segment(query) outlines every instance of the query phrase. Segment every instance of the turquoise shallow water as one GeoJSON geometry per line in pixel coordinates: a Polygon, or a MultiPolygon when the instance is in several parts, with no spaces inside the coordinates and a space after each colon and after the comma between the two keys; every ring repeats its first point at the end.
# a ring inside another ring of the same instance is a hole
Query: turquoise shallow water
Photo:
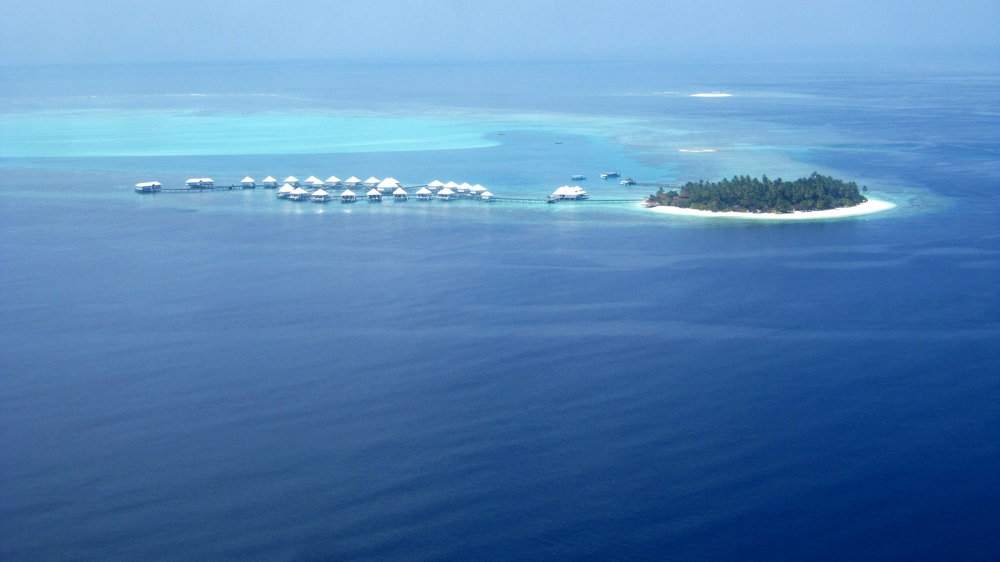
{"type": "Polygon", "coordinates": [[[18,69],[0,84],[5,139],[36,137],[40,143],[0,160],[0,558],[4,560],[769,560],[997,560],[1000,399],[1000,168],[995,74],[849,72],[842,68],[537,65],[409,68],[262,65],[253,67],[18,69]],[[642,196],[647,187],[624,188],[595,178],[607,169],[658,182],[749,173],[789,177],[815,170],[862,182],[900,206],[879,216],[804,224],[752,224],[665,217],[626,205],[291,203],[264,189],[141,196],[131,186],[148,178],[179,186],[187,177],[388,176],[416,184],[434,179],[479,182],[501,195],[543,196],[578,172],[595,197],[642,196]],[[334,144],[366,135],[378,142],[364,150],[283,151],[306,138],[334,144]],[[156,143],[132,143],[134,123],[156,123],[156,143]],[[248,145],[228,134],[243,127],[276,134],[248,145]],[[343,85],[382,82],[396,76],[396,89],[363,91],[343,85]],[[733,98],[699,100],[686,93],[731,90],[733,98]],[[415,140],[445,143],[406,151],[394,142],[415,140]],[[179,95],[195,79],[205,96],[179,95]],[[685,148],[714,148],[716,153],[680,153],[685,148]],[[103,131],[100,142],[80,119],[103,131]]]}

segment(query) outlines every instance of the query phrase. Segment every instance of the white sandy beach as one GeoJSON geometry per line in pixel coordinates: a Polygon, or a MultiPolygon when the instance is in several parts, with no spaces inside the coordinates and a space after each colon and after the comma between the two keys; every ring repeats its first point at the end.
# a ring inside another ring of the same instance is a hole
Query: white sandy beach
{"type": "Polygon", "coordinates": [[[867,202],[850,207],[818,211],[797,211],[790,213],[754,213],[732,212],[716,212],[665,206],[653,207],[649,210],[662,213],[675,215],[694,216],[706,218],[722,218],[756,220],[772,220],[776,221],[789,220],[810,220],[843,218],[869,214],[887,210],[897,206],[889,202],[870,199],[867,202]]]}

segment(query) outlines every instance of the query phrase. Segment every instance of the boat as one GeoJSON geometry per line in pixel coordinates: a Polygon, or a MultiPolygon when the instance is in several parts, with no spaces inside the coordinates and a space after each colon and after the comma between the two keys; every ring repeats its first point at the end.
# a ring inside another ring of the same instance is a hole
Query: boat
{"type": "Polygon", "coordinates": [[[635,185],[636,183],[632,178],[628,178],[624,180],[621,180],[619,183],[620,185],[625,186],[635,185]]]}
{"type": "Polygon", "coordinates": [[[558,201],[579,200],[584,200],[589,198],[589,194],[578,186],[562,186],[555,191],[554,193],[547,197],[547,202],[554,203],[558,201]]]}
{"type": "Polygon", "coordinates": [[[151,193],[160,191],[163,185],[159,182],[154,181],[152,182],[147,182],[137,183],[135,186],[135,191],[138,193],[151,193]]]}
{"type": "Polygon", "coordinates": [[[602,174],[599,176],[603,179],[615,178],[620,176],[620,172],[607,172],[602,174]]]}
{"type": "Polygon", "coordinates": [[[331,200],[331,195],[323,189],[318,189],[311,194],[312,201],[317,202],[325,202],[331,200]]]}
{"type": "Polygon", "coordinates": [[[342,203],[351,203],[356,202],[356,194],[349,189],[345,189],[340,196],[342,203]]]}
{"type": "Polygon", "coordinates": [[[581,174],[576,174],[570,178],[574,181],[579,181],[586,180],[585,176],[581,174]]]}
{"type": "Polygon", "coordinates": [[[392,192],[395,201],[404,201],[408,200],[408,196],[406,191],[401,188],[397,188],[392,192]]]}

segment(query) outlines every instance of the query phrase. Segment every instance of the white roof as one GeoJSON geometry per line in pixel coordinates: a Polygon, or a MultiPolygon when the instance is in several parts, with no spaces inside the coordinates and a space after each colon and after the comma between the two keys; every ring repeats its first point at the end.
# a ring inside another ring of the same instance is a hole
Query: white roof
{"type": "Polygon", "coordinates": [[[583,189],[578,186],[562,186],[555,191],[552,195],[569,195],[573,196],[587,193],[583,189]]]}
{"type": "Polygon", "coordinates": [[[146,187],[161,186],[160,182],[153,181],[151,182],[146,182],[138,183],[134,186],[139,188],[143,187],[146,187]]]}
{"type": "Polygon", "coordinates": [[[416,191],[416,194],[423,195],[430,194],[433,192],[425,187],[423,187],[416,191]]]}
{"type": "Polygon", "coordinates": [[[368,184],[377,184],[382,180],[378,180],[380,179],[373,177],[371,177],[363,183],[368,184]]]}
{"type": "Polygon", "coordinates": [[[399,182],[391,178],[387,178],[379,183],[377,187],[381,189],[399,187],[399,182]]]}
{"type": "Polygon", "coordinates": [[[440,187],[444,186],[444,184],[438,180],[434,180],[428,184],[428,187],[440,187]]]}
{"type": "Polygon", "coordinates": [[[214,183],[212,179],[210,178],[192,178],[187,180],[187,183],[207,183],[211,182],[214,183]]]}
{"type": "Polygon", "coordinates": [[[454,190],[453,192],[450,188],[445,187],[438,192],[438,194],[447,195],[449,195],[454,194],[454,190]]]}
{"type": "Polygon", "coordinates": [[[298,179],[293,176],[289,176],[283,181],[286,183],[295,183],[299,181],[298,179]]]}
{"type": "Polygon", "coordinates": [[[407,193],[406,191],[401,188],[398,188],[392,192],[395,195],[406,195],[407,193]]]}
{"type": "Polygon", "coordinates": [[[341,181],[341,180],[335,176],[331,176],[324,181],[327,183],[334,184],[342,182],[341,181]]]}
{"type": "Polygon", "coordinates": [[[460,186],[453,181],[449,181],[447,184],[444,184],[445,189],[446,188],[456,188],[460,186]]]}
{"type": "Polygon", "coordinates": [[[323,181],[318,179],[307,182],[310,184],[317,187],[325,185],[323,181]]]}
{"type": "Polygon", "coordinates": [[[310,183],[317,182],[322,182],[318,178],[314,176],[309,176],[305,181],[310,183]]]}
{"type": "Polygon", "coordinates": [[[294,189],[292,185],[285,183],[279,190],[279,192],[290,192],[294,189]]]}
{"type": "Polygon", "coordinates": [[[294,195],[308,194],[308,191],[300,187],[299,187],[290,192],[294,195]]]}
{"type": "Polygon", "coordinates": [[[267,176],[263,181],[263,182],[268,183],[276,183],[277,181],[274,177],[270,176],[267,176]]]}
{"type": "Polygon", "coordinates": [[[476,192],[481,191],[485,191],[485,188],[479,184],[470,187],[470,191],[476,192]]]}
{"type": "Polygon", "coordinates": [[[480,196],[483,197],[493,197],[493,195],[492,193],[488,191],[484,191],[480,196]]]}
{"type": "Polygon", "coordinates": [[[329,195],[329,193],[322,189],[318,189],[311,194],[314,196],[325,196],[329,195]]]}
{"type": "Polygon", "coordinates": [[[458,186],[461,189],[470,189],[472,186],[466,182],[464,182],[458,186]]]}
{"type": "Polygon", "coordinates": [[[254,180],[250,177],[248,176],[242,179],[241,182],[244,183],[254,183],[254,180]]]}
{"type": "Polygon", "coordinates": [[[355,196],[355,193],[352,191],[348,189],[345,189],[341,194],[342,197],[347,196],[355,196]]]}
{"type": "Polygon", "coordinates": [[[360,183],[361,181],[360,179],[354,176],[352,176],[346,180],[346,183],[360,183]]]}
{"type": "Polygon", "coordinates": [[[371,196],[374,195],[380,195],[380,193],[376,188],[375,190],[374,188],[367,192],[367,195],[371,196]]]}

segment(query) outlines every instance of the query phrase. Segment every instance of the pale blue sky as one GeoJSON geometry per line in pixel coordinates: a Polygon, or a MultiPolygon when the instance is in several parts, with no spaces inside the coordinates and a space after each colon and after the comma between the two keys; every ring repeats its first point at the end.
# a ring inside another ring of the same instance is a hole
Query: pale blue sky
{"type": "Polygon", "coordinates": [[[0,64],[84,62],[152,62],[286,59],[481,59],[674,58],[703,54],[719,57],[782,53],[859,54],[902,51],[973,50],[997,52],[1000,47],[1000,0],[835,0],[824,2],[781,0],[736,1],[710,0],[619,1],[575,0],[536,1],[516,0],[441,1],[201,0],[142,1],[123,0],[0,0],[0,64]]]}

